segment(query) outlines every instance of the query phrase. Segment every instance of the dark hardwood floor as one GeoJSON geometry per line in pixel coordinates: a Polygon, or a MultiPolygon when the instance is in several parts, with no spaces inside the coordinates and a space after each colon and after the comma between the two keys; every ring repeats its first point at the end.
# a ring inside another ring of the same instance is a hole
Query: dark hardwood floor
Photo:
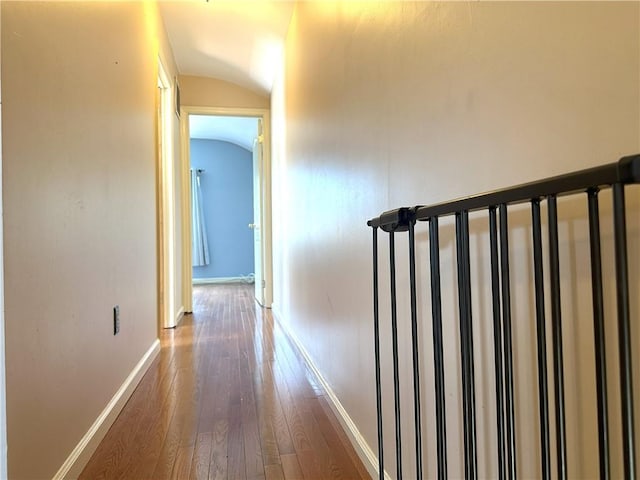
{"type": "Polygon", "coordinates": [[[255,305],[252,285],[212,285],[194,287],[194,313],[185,317],[178,329],[163,331],[161,338],[161,351],[83,471],[80,479],[247,479],[283,480],[304,479],[359,479],[370,478],[330,409],[323,390],[283,333],[274,323],[270,311],[255,305]]]}

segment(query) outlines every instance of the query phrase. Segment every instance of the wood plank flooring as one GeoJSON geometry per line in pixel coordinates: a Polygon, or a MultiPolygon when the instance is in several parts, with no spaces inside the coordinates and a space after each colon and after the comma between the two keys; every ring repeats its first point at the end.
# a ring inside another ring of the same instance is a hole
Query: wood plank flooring
{"type": "Polygon", "coordinates": [[[366,479],[370,478],[330,408],[323,389],[280,329],[274,323],[270,311],[256,306],[251,285],[211,285],[194,287],[194,313],[185,317],[178,329],[164,331],[161,336],[161,351],[81,474],[80,479],[148,479],[277,480],[366,479]]]}

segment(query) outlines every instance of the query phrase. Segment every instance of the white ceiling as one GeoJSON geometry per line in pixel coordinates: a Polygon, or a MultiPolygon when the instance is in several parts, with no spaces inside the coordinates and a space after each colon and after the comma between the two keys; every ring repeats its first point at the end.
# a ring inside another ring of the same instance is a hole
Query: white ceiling
{"type": "Polygon", "coordinates": [[[224,141],[233,143],[251,151],[253,150],[253,142],[257,135],[258,131],[258,119],[249,117],[236,117],[222,116],[200,115],[189,115],[189,126],[190,138],[201,139],[210,139],[224,141]]]}
{"type": "Polygon", "coordinates": [[[281,62],[283,44],[294,6],[294,1],[244,0],[193,0],[171,1],[159,1],[160,10],[180,74],[219,78],[264,94],[271,92],[275,72],[281,62]]]}

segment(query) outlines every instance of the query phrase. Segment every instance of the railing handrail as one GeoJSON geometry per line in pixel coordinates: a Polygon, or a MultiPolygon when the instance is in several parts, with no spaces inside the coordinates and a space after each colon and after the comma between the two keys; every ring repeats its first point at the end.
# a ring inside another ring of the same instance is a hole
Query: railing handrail
{"type": "Polygon", "coordinates": [[[548,178],[511,187],[460,198],[449,201],[426,206],[403,207],[385,212],[367,222],[370,227],[379,227],[386,232],[395,231],[407,231],[409,222],[429,220],[429,218],[446,216],[465,211],[469,212],[505,204],[511,205],[553,195],[562,196],[590,190],[598,186],[611,185],[615,183],[629,184],[634,183],[640,183],[640,153],[622,158],[617,162],[548,178]]]}

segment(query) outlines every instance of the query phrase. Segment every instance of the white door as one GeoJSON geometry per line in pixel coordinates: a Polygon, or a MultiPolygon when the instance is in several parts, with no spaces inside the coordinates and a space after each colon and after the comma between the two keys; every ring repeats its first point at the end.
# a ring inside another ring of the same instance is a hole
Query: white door
{"type": "Polygon", "coordinates": [[[158,223],[161,228],[160,248],[160,282],[159,291],[160,307],[162,315],[162,327],[167,328],[174,328],[177,323],[175,303],[175,204],[173,199],[175,194],[174,175],[174,160],[170,134],[173,115],[171,81],[162,62],[158,58],[158,84],[160,100],[158,106],[158,138],[160,179],[160,199],[158,223]]]}
{"type": "Polygon", "coordinates": [[[265,303],[264,292],[263,259],[262,250],[262,185],[263,147],[262,120],[258,118],[258,137],[254,140],[253,151],[253,191],[254,221],[250,226],[254,232],[254,258],[255,280],[255,298],[262,306],[265,303]]]}

